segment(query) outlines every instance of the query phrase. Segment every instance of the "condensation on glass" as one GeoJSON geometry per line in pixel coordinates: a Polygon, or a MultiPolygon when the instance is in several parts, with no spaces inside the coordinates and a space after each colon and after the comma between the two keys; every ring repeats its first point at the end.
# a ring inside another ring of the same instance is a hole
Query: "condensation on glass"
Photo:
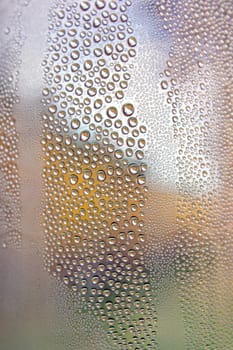
{"type": "Polygon", "coordinates": [[[41,1],[1,0],[0,5],[0,127],[0,208],[1,278],[0,295],[0,349],[95,350],[109,349],[213,350],[232,349],[233,297],[232,180],[232,142],[233,126],[232,94],[233,12],[232,1],[204,0],[133,0],[41,1]]]}

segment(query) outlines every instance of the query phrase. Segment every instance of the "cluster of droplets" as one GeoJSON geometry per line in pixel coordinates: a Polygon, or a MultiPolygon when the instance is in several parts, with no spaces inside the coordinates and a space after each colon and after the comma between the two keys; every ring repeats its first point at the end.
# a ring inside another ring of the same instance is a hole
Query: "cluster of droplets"
{"type": "Polygon", "coordinates": [[[165,28],[171,35],[172,45],[166,66],[161,75],[161,89],[165,92],[167,102],[170,106],[174,128],[174,138],[177,145],[177,164],[178,174],[177,187],[179,191],[177,210],[178,233],[176,237],[176,274],[186,323],[187,345],[189,349],[230,349],[232,345],[232,337],[228,327],[233,306],[229,306],[229,289],[232,272],[232,261],[229,256],[232,252],[232,220],[228,220],[232,215],[232,206],[229,199],[232,191],[232,143],[229,137],[232,132],[232,85],[230,81],[232,74],[232,39],[233,17],[232,2],[178,0],[180,1],[156,1],[156,8],[165,28]]]}
{"type": "Polygon", "coordinates": [[[130,78],[131,59],[137,54],[135,48],[137,43],[126,12],[130,2],[120,4],[114,1],[107,3],[101,1],[93,4],[89,3],[72,4],[69,8],[60,6],[51,13],[51,19],[54,23],[50,25],[51,33],[49,53],[44,63],[48,84],[52,87],[43,89],[44,100],[49,102],[50,120],[55,114],[58,118],[60,127],[64,132],[68,132],[74,141],[90,141],[95,137],[96,141],[109,145],[109,149],[118,159],[134,157],[140,161],[144,158],[143,150],[145,146],[145,140],[143,135],[146,131],[145,127],[139,123],[134,106],[131,102],[123,101],[130,78]]]}
{"type": "Polygon", "coordinates": [[[18,70],[20,63],[19,57],[21,52],[22,40],[20,21],[20,15],[15,12],[14,22],[14,26],[10,32],[9,26],[3,35],[0,59],[0,180],[1,184],[0,197],[0,243],[2,247],[6,247],[10,244],[19,245],[21,239],[20,210],[20,183],[17,163],[18,153],[18,135],[16,129],[16,121],[14,115],[14,106],[18,101],[17,91],[18,77],[18,70]]]}
{"type": "Polygon", "coordinates": [[[154,310],[148,273],[144,266],[144,214],[143,209],[147,196],[145,173],[148,167],[143,163],[146,127],[140,123],[134,104],[126,100],[125,93],[130,79],[131,61],[136,54],[135,48],[137,43],[127,12],[130,1],[111,1],[98,0],[74,2],[69,5],[61,2],[50,11],[49,50],[43,63],[46,83],[42,101],[47,110],[43,115],[43,129],[42,146],[44,157],[43,175],[45,190],[44,228],[46,236],[45,247],[45,266],[51,274],[61,279],[81,298],[84,308],[90,310],[104,322],[114,344],[121,349],[154,349],[156,316],[154,310]]]}

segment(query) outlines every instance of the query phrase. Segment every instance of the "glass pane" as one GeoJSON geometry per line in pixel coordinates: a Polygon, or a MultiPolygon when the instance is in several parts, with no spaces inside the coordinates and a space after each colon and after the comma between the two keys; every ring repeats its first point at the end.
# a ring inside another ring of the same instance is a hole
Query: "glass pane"
{"type": "Polygon", "coordinates": [[[231,350],[233,345],[232,260],[233,247],[232,230],[232,75],[232,46],[233,22],[232,1],[202,0],[88,0],[84,1],[48,0],[44,1],[0,0],[0,9],[0,251],[1,280],[0,293],[0,348],[6,350],[101,350],[105,349],[138,350],[231,350]]]}

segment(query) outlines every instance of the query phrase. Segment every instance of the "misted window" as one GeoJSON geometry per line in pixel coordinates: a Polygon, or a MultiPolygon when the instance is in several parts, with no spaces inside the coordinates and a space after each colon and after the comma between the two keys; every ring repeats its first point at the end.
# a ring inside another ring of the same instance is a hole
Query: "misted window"
{"type": "Polygon", "coordinates": [[[232,158],[233,112],[232,56],[233,52],[233,5],[231,0],[40,0],[0,0],[0,277],[0,348],[4,350],[200,350],[229,350],[233,348],[233,259],[233,208],[232,204],[233,184],[232,158]]]}

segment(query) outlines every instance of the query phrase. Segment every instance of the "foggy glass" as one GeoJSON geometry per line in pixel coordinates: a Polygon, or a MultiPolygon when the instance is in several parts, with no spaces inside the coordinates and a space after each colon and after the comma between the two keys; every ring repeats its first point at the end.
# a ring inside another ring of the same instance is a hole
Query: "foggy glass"
{"type": "Polygon", "coordinates": [[[233,98],[232,94],[233,14],[232,0],[157,0],[88,0],[84,1],[48,0],[0,0],[0,309],[0,350],[108,350],[112,349],[131,350],[231,350],[233,346],[233,270],[232,203],[233,183],[232,170],[233,98]]]}

